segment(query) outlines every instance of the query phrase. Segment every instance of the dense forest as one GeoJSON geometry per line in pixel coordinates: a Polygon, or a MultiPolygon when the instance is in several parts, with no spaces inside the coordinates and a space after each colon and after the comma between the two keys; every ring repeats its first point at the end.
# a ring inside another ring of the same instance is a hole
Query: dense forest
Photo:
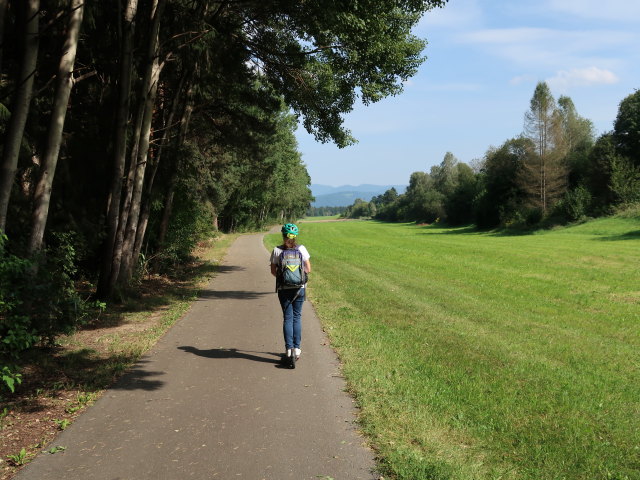
{"type": "Polygon", "coordinates": [[[410,32],[426,11],[444,4],[445,0],[369,0],[354,2],[243,0],[119,0],[112,2],[85,2],[81,0],[0,0],[0,338],[0,360],[4,384],[12,388],[17,378],[11,364],[22,351],[39,342],[49,341],[79,325],[90,302],[75,290],[79,279],[92,286],[91,302],[109,300],[130,286],[142,261],[155,260],[146,267],[165,272],[189,257],[196,242],[218,230],[237,232],[302,216],[311,202],[310,179],[293,136],[299,122],[321,142],[333,142],[342,148],[354,142],[342,119],[358,101],[366,105],[402,91],[403,82],[416,73],[426,42],[410,32]]]}
{"type": "Polygon", "coordinates": [[[366,202],[358,199],[343,215],[350,218],[372,217],[380,220],[429,223],[442,222],[452,226],[472,224],[479,228],[505,227],[515,229],[527,229],[551,226],[609,214],[616,210],[640,202],[640,91],[636,90],[621,101],[612,131],[595,138],[592,122],[580,116],[571,98],[564,96],[555,99],[546,83],[540,82],[536,87],[524,119],[524,130],[520,136],[507,140],[498,147],[490,147],[482,158],[470,165],[458,161],[452,153],[447,153],[441,163],[432,167],[429,172],[413,172],[407,190],[402,196],[392,189],[366,202]]]}

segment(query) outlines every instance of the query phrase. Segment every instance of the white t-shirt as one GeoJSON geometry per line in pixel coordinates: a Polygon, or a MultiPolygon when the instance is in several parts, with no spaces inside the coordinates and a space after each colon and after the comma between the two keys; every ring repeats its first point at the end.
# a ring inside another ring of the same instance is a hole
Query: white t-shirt
{"type": "MultiPolygon", "coordinates": [[[[283,251],[280,247],[275,247],[272,252],[270,262],[275,265],[279,265],[280,261],[280,255],[283,251]]],[[[310,255],[307,250],[303,245],[298,245],[297,247],[301,254],[304,262],[308,261],[310,259],[310,255]]],[[[305,288],[306,286],[305,284],[300,288],[305,288]]]]}
{"type": "MultiPolygon", "coordinates": [[[[280,259],[280,254],[282,253],[282,249],[279,247],[275,247],[272,252],[270,262],[272,264],[279,265],[280,259]]],[[[300,252],[302,256],[303,261],[307,262],[310,258],[310,255],[306,248],[302,245],[298,245],[297,247],[300,252]]]]}

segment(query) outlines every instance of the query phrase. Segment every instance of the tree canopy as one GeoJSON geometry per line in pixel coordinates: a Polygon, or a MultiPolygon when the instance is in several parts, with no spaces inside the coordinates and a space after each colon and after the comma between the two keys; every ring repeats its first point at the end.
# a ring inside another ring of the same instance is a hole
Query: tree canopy
{"type": "Polygon", "coordinates": [[[0,3],[0,231],[8,236],[0,244],[5,265],[22,265],[6,272],[23,272],[6,285],[25,283],[20,295],[32,294],[29,284],[51,293],[40,302],[60,318],[54,321],[27,302],[5,300],[16,292],[0,290],[0,336],[17,327],[16,318],[31,318],[15,336],[23,347],[74,325],[73,313],[61,304],[84,304],[74,292],[73,282],[81,278],[93,285],[99,298],[108,299],[131,286],[145,257],[155,261],[143,267],[166,271],[187,260],[195,243],[217,230],[248,230],[302,216],[312,200],[309,176],[293,136],[299,122],[320,141],[345,147],[356,141],[342,123],[358,101],[366,105],[402,91],[403,82],[418,71],[426,41],[413,35],[412,29],[427,10],[443,6],[446,0],[282,1],[266,0],[124,0],[85,3],[81,0],[7,0],[0,3]],[[70,273],[53,288],[61,262],[70,273]],[[31,326],[49,324],[48,332],[31,326]]]}

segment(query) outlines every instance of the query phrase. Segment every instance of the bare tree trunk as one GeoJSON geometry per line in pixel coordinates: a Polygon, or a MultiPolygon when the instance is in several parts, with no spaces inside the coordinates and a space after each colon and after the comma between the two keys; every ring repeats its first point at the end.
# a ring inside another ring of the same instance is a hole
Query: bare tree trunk
{"type": "Polygon", "coordinates": [[[214,206],[213,219],[212,224],[215,231],[217,232],[219,229],[219,219],[217,211],[215,207],[214,206]]]}
{"type": "Polygon", "coordinates": [[[132,77],[133,49],[133,37],[135,30],[135,17],[137,12],[138,0],[128,0],[124,15],[120,63],[118,102],[114,146],[114,168],[109,197],[107,217],[107,234],[101,271],[97,289],[97,297],[102,298],[107,298],[111,296],[115,283],[112,279],[112,266],[116,254],[121,256],[121,252],[116,252],[116,239],[118,230],[123,179],[126,160],[126,141],[127,127],[130,105],[130,96],[132,77]]]}
{"type": "Polygon", "coordinates": [[[78,38],[83,16],[84,0],[71,0],[71,16],[58,70],[58,82],[51,117],[45,152],[42,162],[40,179],[37,185],[34,200],[34,210],[29,250],[30,255],[39,250],[41,247],[49,210],[52,185],[57,165],[66,113],[71,90],[73,85],[73,72],[78,42],[78,38]]]}
{"type": "Polygon", "coordinates": [[[37,62],[39,39],[39,16],[40,0],[27,0],[23,7],[25,11],[24,32],[23,38],[24,42],[24,48],[19,76],[11,110],[11,115],[6,131],[2,162],[0,166],[0,232],[5,230],[6,226],[8,208],[12,187],[16,172],[20,148],[29,111],[33,90],[33,85],[37,62]]]}
{"type": "Polygon", "coordinates": [[[166,0],[154,0],[151,13],[152,23],[152,29],[149,41],[148,58],[148,63],[143,86],[145,92],[144,107],[138,145],[136,151],[137,156],[132,158],[132,162],[136,162],[131,193],[131,204],[123,240],[122,257],[118,282],[126,283],[131,279],[132,267],[135,261],[133,254],[140,212],[141,200],[148,157],[154,106],[157,92],[159,77],[164,64],[160,64],[158,56],[160,19],[166,0]]]}
{"type": "Polygon", "coordinates": [[[141,207],[141,201],[148,158],[153,110],[157,88],[157,77],[153,84],[152,91],[147,100],[148,105],[145,112],[143,129],[140,143],[138,160],[134,180],[131,205],[125,232],[125,237],[123,243],[123,253],[120,272],[120,281],[125,283],[129,281],[132,271],[132,266],[135,261],[133,254],[140,213],[141,207]]]}

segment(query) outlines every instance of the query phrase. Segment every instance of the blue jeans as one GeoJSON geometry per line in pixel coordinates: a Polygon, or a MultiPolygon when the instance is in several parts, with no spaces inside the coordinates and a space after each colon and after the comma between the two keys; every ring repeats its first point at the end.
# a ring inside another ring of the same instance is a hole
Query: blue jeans
{"type": "Polygon", "coordinates": [[[303,303],[305,299],[305,288],[298,289],[284,289],[278,291],[278,296],[283,312],[283,332],[285,344],[285,349],[300,348],[301,336],[302,331],[301,318],[303,303]]]}

